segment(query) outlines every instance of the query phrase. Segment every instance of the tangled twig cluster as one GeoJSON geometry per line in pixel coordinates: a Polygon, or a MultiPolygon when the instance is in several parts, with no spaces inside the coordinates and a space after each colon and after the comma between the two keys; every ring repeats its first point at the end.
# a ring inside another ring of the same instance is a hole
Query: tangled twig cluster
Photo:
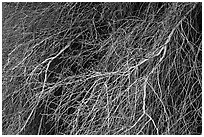
{"type": "Polygon", "coordinates": [[[201,134],[202,123],[201,94],[202,41],[201,20],[202,9],[200,3],[80,3],[3,3],[3,119],[3,134],[92,134],[99,135],[150,134],[201,134]]]}

